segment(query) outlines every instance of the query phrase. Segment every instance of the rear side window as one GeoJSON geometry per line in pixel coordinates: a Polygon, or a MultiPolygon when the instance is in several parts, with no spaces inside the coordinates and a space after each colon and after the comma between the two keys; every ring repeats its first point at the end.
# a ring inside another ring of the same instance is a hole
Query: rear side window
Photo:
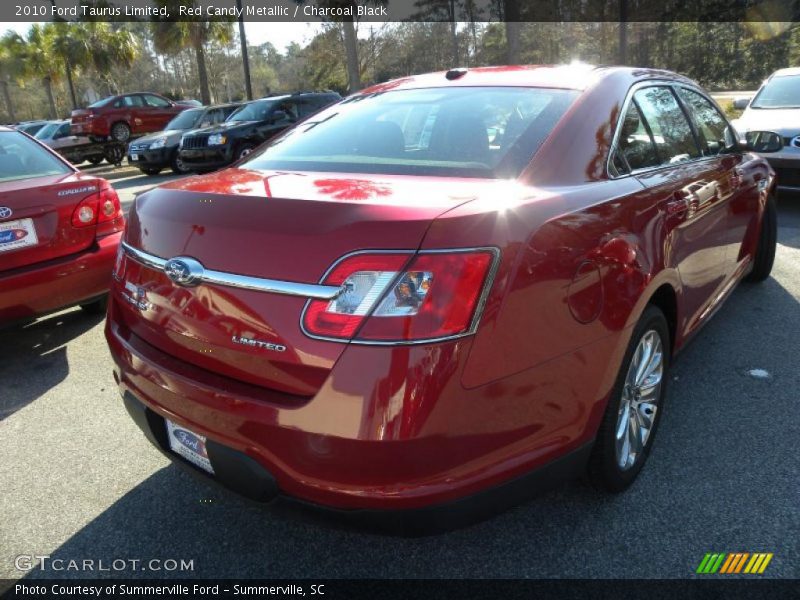
{"type": "Polygon", "coordinates": [[[539,88],[462,87],[397,90],[353,97],[321,112],[272,142],[245,164],[247,169],[290,169],[340,172],[475,177],[516,177],[530,161],[536,151],[577,96],[576,91],[539,88]]]}
{"type": "Polygon", "coordinates": [[[618,144],[618,151],[613,158],[613,165],[618,174],[656,166],[660,165],[660,159],[652,135],[634,100],[630,105],[621,126],[618,144]]]}
{"type": "Polygon", "coordinates": [[[692,115],[701,138],[702,151],[705,156],[714,156],[737,148],[735,137],[728,123],[712,103],[706,98],[694,91],[682,87],[678,89],[678,93],[692,115]]]}
{"type": "Polygon", "coordinates": [[[72,171],[62,162],[38,144],[27,137],[17,132],[0,132],[0,181],[7,181],[71,173],[72,171]]]}
{"type": "Polygon", "coordinates": [[[140,107],[144,106],[144,103],[142,97],[138,95],[122,96],[114,105],[115,108],[140,107]]]}
{"type": "Polygon", "coordinates": [[[634,100],[652,135],[661,164],[674,164],[700,156],[700,152],[690,125],[672,90],[668,87],[657,86],[641,89],[634,94],[634,100]]]}

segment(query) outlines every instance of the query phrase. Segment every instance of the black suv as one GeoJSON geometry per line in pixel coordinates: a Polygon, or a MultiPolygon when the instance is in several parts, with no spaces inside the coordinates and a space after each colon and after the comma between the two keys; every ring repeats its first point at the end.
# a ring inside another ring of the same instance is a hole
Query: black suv
{"type": "Polygon", "coordinates": [[[223,123],[215,127],[187,133],[182,138],[179,154],[180,159],[191,171],[209,171],[225,166],[245,156],[262,143],[296,123],[332,104],[342,99],[336,92],[319,92],[267,97],[244,104],[223,123]]]}
{"type": "Polygon", "coordinates": [[[169,167],[177,174],[189,172],[178,155],[178,150],[181,138],[188,131],[217,125],[225,121],[241,104],[237,103],[187,109],[175,116],[166,126],[165,130],[139,138],[129,144],[127,155],[129,164],[137,167],[144,173],[148,175],[156,175],[164,168],[169,167]]]}

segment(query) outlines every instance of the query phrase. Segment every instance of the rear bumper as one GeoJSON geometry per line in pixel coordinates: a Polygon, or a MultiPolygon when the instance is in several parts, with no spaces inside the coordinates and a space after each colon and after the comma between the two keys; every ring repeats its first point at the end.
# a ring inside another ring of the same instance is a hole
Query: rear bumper
{"type": "Polygon", "coordinates": [[[78,123],[72,123],[70,126],[70,135],[77,135],[101,137],[110,135],[110,132],[108,124],[105,119],[100,118],[96,118],[89,121],[78,123]]]}
{"type": "Polygon", "coordinates": [[[180,149],[179,154],[181,159],[194,170],[213,170],[228,165],[234,161],[233,147],[229,145],[225,146],[196,149],[180,149]]]}
{"type": "MultiPolygon", "coordinates": [[[[455,500],[418,508],[394,510],[390,509],[344,509],[334,508],[291,498],[287,499],[320,515],[358,526],[365,526],[395,534],[422,535],[445,531],[468,525],[525,501],[534,494],[562,484],[584,469],[590,455],[593,443],[589,442],[541,467],[501,484],[455,500]]],[[[256,502],[268,502],[282,495],[276,480],[270,472],[248,455],[211,440],[207,440],[207,453],[216,475],[212,477],[170,451],[164,418],[141,402],[128,391],[122,396],[126,410],[148,440],[167,457],[196,476],[224,487],[256,502]]]]}
{"type": "Polygon", "coordinates": [[[92,247],[80,253],[25,267],[0,274],[0,324],[41,315],[84,302],[102,295],[109,291],[112,269],[122,233],[120,232],[99,238],[92,247]]]}
{"type": "MultiPolygon", "coordinates": [[[[461,501],[541,469],[591,443],[605,405],[592,395],[575,398],[552,388],[553,372],[570,369],[581,357],[563,357],[499,383],[468,389],[460,384],[470,345],[467,339],[410,348],[349,346],[326,381],[312,398],[292,396],[217,375],[172,357],[134,335],[116,316],[119,300],[111,297],[106,333],[121,394],[144,405],[147,418],[135,418],[147,435],[163,451],[164,418],[208,438],[209,442],[254,462],[277,483],[273,492],[242,490],[217,473],[220,482],[249,497],[264,500],[277,494],[343,511],[415,510],[461,501]],[[501,388],[522,392],[497,397],[501,388]],[[533,396],[521,391],[542,389],[533,396]]],[[[566,460],[557,467],[549,467],[540,482],[567,478],[583,466],[581,460],[566,460]]],[[[524,490],[531,495],[542,489],[532,484],[515,484],[511,502],[518,502],[524,490]]],[[[507,506],[508,499],[488,501],[495,512],[507,506]]],[[[597,346],[588,351],[607,357],[609,348],[597,346]]],[[[173,460],[184,461],[168,452],[173,460]]]]}

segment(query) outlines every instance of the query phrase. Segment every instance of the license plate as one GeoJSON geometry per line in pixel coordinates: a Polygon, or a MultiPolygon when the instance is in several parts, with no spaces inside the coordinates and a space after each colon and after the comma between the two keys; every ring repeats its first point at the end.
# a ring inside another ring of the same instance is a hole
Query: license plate
{"type": "Polygon", "coordinates": [[[38,244],[38,240],[32,218],[18,220],[0,223],[0,252],[8,251],[38,244]]]}
{"type": "Polygon", "coordinates": [[[185,459],[209,473],[214,474],[213,468],[209,460],[206,449],[206,437],[193,432],[185,427],[176,424],[165,418],[166,423],[169,443],[171,450],[185,459]]]}
{"type": "Polygon", "coordinates": [[[138,154],[133,153],[133,154],[130,155],[130,160],[133,161],[138,161],[138,154]]]}

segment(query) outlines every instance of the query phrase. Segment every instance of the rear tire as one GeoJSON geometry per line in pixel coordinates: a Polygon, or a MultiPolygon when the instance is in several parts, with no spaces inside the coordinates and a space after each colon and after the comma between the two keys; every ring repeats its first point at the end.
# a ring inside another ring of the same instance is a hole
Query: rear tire
{"type": "Polygon", "coordinates": [[[92,315],[96,315],[105,314],[107,309],[108,296],[106,295],[101,298],[85,304],[81,304],[80,307],[85,313],[92,315]]]}
{"type": "Polygon", "coordinates": [[[110,131],[110,135],[112,140],[123,143],[128,141],[131,135],[131,128],[124,122],[118,122],[113,124],[110,131]]]}
{"type": "Polygon", "coordinates": [[[628,488],[636,478],[646,461],[653,443],[663,410],[670,359],[670,337],[667,321],[662,311],[651,304],[645,310],[634,330],[600,426],[588,465],[589,479],[596,488],[611,492],[621,492],[628,488]]]}
{"type": "Polygon", "coordinates": [[[774,196],[770,194],[767,199],[761,224],[761,229],[753,262],[753,269],[748,275],[746,279],[752,282],[761,282],[768,278],[773,267],[776,250],[777,234],[777,213],[776,204],[774,196]]]}

